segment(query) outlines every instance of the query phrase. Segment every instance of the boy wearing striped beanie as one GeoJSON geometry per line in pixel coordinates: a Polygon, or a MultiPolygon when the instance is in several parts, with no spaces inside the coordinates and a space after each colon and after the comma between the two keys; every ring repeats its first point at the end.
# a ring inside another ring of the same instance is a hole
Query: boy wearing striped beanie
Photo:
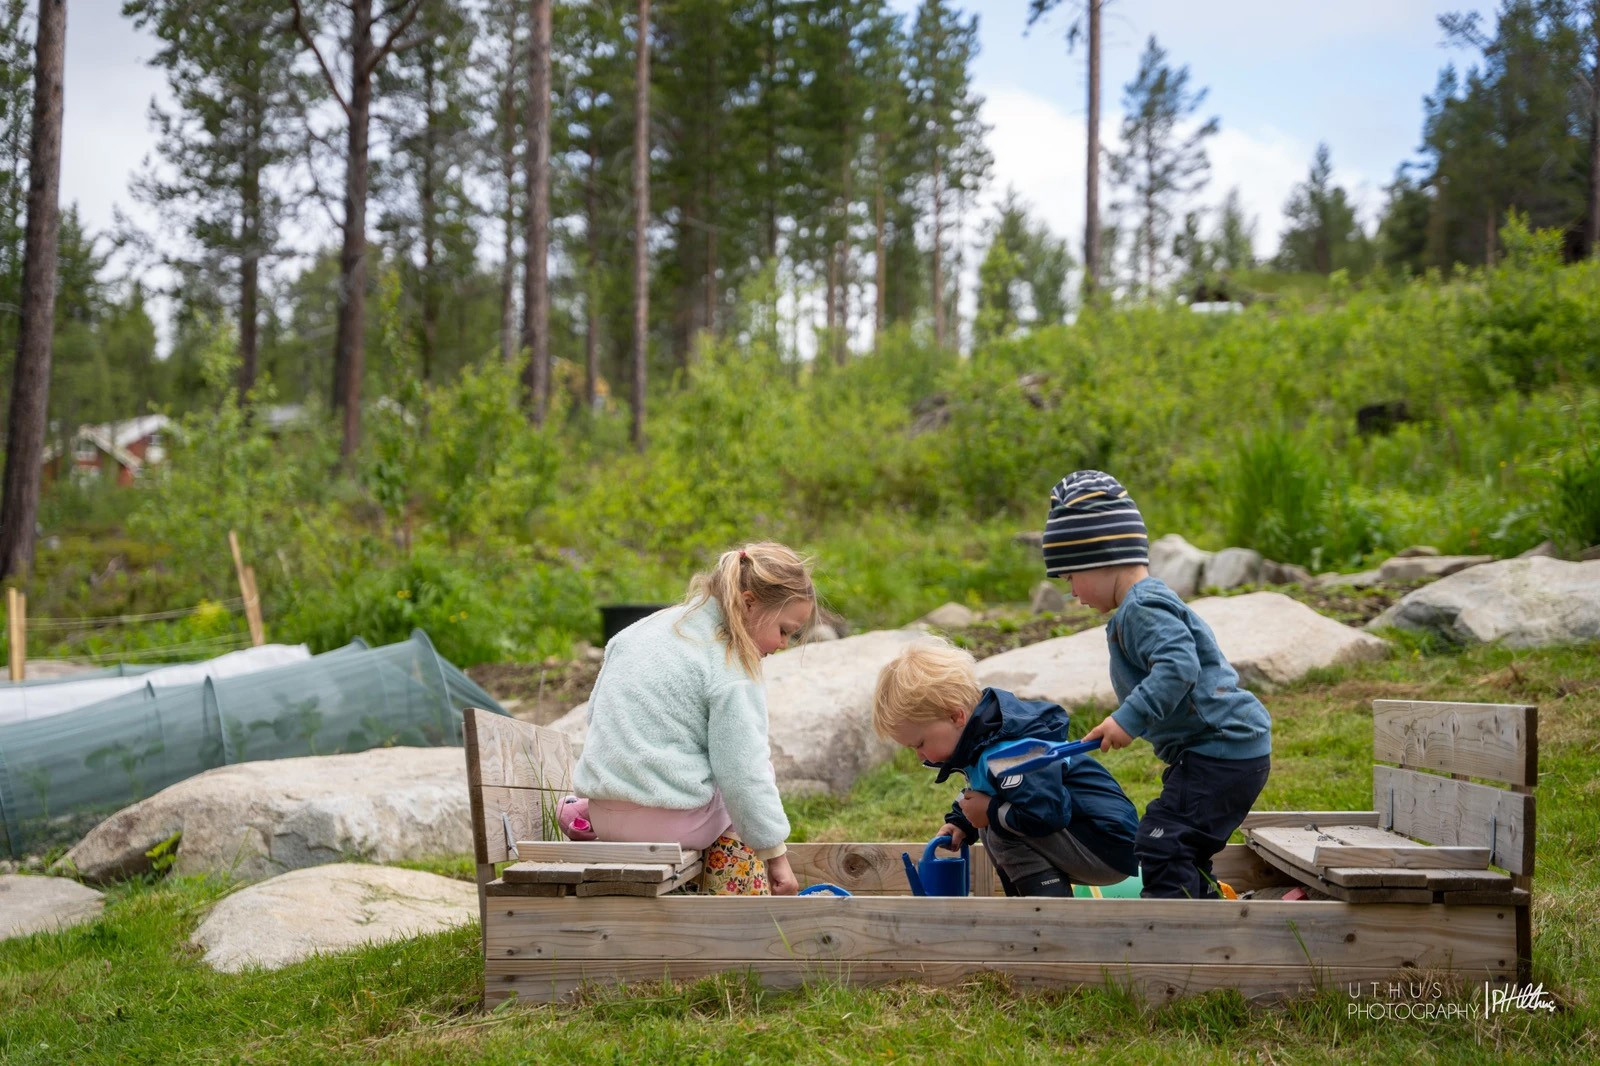
{"type": "Polygon", "coordinates": [[[1121,748],[1143,736],[1165,764],[1162,793],[1146,807],[1135,841],[1146,898],[1219,898],[1211,861],[1244,818],[1267,782],[1272,727],[1267,710],[1240,682],[1206,623],[1148,569],[1148,534],[1138,509],[1121,484],[1104,472],[1076,471],[1054,486],[1042,545],[1047,576],[1065,578],[1073,594],[1086,605],[1110,616],[1106,628],[1111,660],[1111,678],[1120,706],[1083,737],[1100,740],[1102,750],[1121,748]]]}

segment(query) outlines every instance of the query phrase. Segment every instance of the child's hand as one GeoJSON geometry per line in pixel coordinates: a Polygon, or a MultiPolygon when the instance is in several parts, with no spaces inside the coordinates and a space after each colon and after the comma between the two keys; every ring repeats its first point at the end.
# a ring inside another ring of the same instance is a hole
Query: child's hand
{"type": "Polygon", "coordinates": [[[958,802],[963,814],[974,828],[981,829],[989,825],[987,813],[990,798],[985,794],[968,789],[964,789],[958,802]]]}
{"type": "Polygon", "coordinates": [[[949,836],[951,840],[950,850],[959,850],[965,840],[965,834],[962,829],[950,823],[946,823],[935,836],[949,836]]]}
{"type": "Polygon", "coordinates": [[[1100,724],[1086,733],[1082,739],[1087,740],[1100,739],[1102,750],[1111,750],[1118,749],[1128,746],[1133,739],[1111,716],[1107,716],[1100,724]]]}

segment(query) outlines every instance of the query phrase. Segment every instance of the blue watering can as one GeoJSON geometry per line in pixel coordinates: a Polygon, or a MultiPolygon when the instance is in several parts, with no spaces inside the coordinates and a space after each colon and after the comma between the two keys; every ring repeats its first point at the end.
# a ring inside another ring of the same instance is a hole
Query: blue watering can
{"type": "Polygon", "coordinates": [[[969,847],[965,844],[961,847],[959,857],[939,858],[935,854],[938,847],[953,845],[950,835],[942,835],[933,839],[926,847],[922,860],[914,866],[909,853],[901,853],[912,893],[916,896],[966,896],[970,894],[969,868],[969,847]]]}

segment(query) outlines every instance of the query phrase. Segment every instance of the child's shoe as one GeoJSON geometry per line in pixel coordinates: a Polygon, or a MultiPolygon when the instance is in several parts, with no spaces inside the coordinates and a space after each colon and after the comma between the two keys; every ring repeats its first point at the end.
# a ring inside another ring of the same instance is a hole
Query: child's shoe
{"type": "Polygon", "coordinates": [[[588,818],[589,799],[569,795],[560,802],[557,813],[557,821],[562,831],[567,838],[574,841],[592,841],[598,838],[588,818]]]}

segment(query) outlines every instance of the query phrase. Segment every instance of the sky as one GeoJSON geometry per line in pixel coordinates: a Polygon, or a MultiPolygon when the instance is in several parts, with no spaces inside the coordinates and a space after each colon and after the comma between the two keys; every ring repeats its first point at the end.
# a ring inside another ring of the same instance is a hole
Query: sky
{"type": "MultiPolygon", "coordinates": [[[[1439,0],[1340,0],[1336,3],[1283,0],[1111,0],[1104,15],[1102,136],[1113,143],[1120,120],[1123,85],[1131,79],[1148,36],[1155,34],[1173,64],[1189,67],[1192,86],[1209,89],[1201,115],[1219,117],[1221,132],[1208,144],[1213,176],[1199,201],[1213,207],[1235,186],[1256,226],[1257,253],[1271,254],[1283,224],[1282,208],[1295,184],[1304,180],[1319,140],[1330,145],[1335,180],[1349,189],[1370,228],[1397,165],[1414,156],[1420,139],[1423,101],[1445,63],[1472,58],[1443,48],[1436,19],[1445,10],[1490,10],[1491,5],[1439,0]]],[[[1025,34],[1027,0],[966,0],[961,9],[978,15],[980,48],[974,73],[995,161],[990,201],[1013,187],[1035,216],[1080,248],[1083,216],[1086,63],[1081,48],[1069,55],[1064,39],[1072,0],[1025,34]]],[[[90,231],[106,231],[119,211],[147,230],[159,223],[153,212],[133,201],[128,184],[155,146],[148,115],[150,101],[167,96],[162,74],[147,65],[156,42],[120,14],[121,0],[79,0],[69,10],[66,58],[62,203],[76,203],[90,231]]],[[[909,16],[919,0],[889,0],[909,16]]]]}

